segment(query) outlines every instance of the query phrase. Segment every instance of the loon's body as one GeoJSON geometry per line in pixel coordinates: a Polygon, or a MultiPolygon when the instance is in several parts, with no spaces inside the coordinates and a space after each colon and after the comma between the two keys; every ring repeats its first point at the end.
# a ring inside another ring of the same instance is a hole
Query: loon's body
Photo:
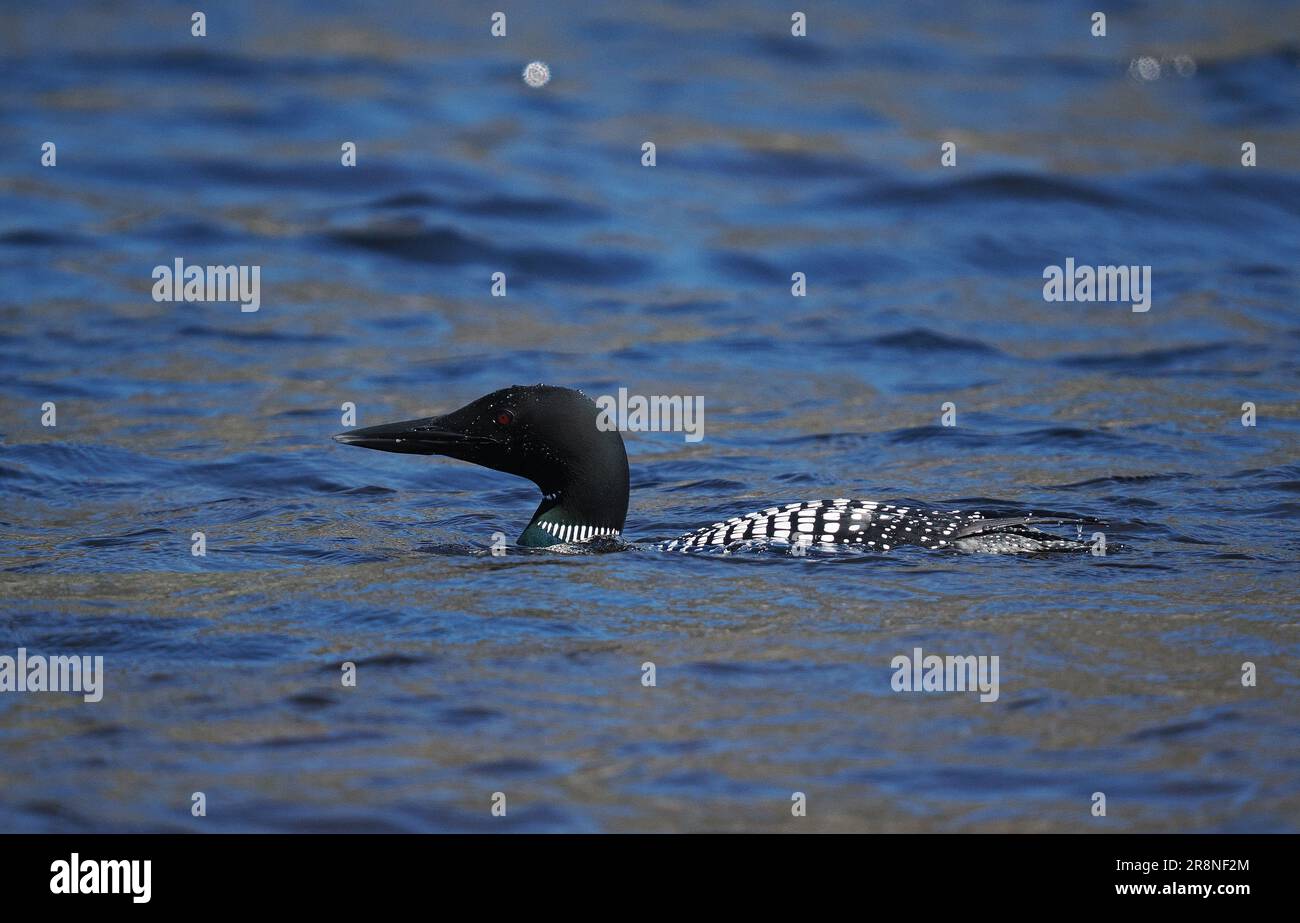
{"type": "MultiPolygon", "coordinates": [[[[448,415],[364,428],[334,436],[341,443],[395,452],[444,455],[525,477],[539,485],[544,497],[517,543],[530,547],[554,547],[621,538],[629,501],[629,470],[622,438],[616,429],[600,427],[600,413],[594,402],[578,391],[543,385],[513,387],[494,392],[448,415]]],[[[987,517],[982,513],[846,499],[833,499],[784,504],[701,528],[659,545],[665,551],[733,550],[758,545],[887,551],[903,546],[1002,553],[1086,549],[1087,544],[1033,529],[1036,524],[1084,521],[1052,516],[987,517]]]]}

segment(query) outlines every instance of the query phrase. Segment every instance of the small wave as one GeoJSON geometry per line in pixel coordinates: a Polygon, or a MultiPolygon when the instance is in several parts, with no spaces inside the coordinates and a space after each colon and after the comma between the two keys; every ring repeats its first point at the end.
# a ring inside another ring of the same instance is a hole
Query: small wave
{"type": "Polygon", "coordinates": [[[1078,354],[1057,359],[1057,364],[1071,368],[1116,371],[1138,376],[1151,374],[1153,370],[1162,370],[1188,361],[1223,355],[1235,350],[1250,351],[1250,347],[1243,344],[1234,347],[1226,343],[1209,343],[1156,349],[1127,354],[1104,353],[1078,354]]]}
{"type": "Polygon", "coordinates": [[[0,233],[0,244],[19,247],[65,247],[90,245],[90,241],[78,235],[66,232],[59,232],[36,228],[21,228],[0,233]]]}
{"type": "Polygon", "coordinates": [[[929,354],[935,352],[965,352],[986,355],[1000,355],[1001,351],[983,341],[948,336],[923,328],[910,328],[910,329],[876,337],[868,341],[876,345],[929,354]]]}
{"type": "Polygon", "coordinates": [[[985,205],[992,201],[1028,203],[1073,204],[1106,209],[1132,210],[1135,206],[1130,199],[1111,193],[1097,183],[1029,173],[1000,172],[938,182],[910,182],[898,181],[874,184],[857,193],[836,199],[836,204],[851,206],[876,207],[887,205],[927,206],[945,208],[968,207],[973,203],[985,205]]]}
{"type": "Polygon", "coordinates": [[[344,338],[335,335],[288,331],[282,327],[270,326],[252,329],[230,328],[220,328],[204,324],[189,324],[177,329],[177,335],[181,336],[219,339],[231,342],[258,342],[312,344],[325,344],[345,342],[344,338]]]}
{"type": "Polygon", "coordinates": [[[1070,490],[1109,484],[1134,484],[1172,480],[1182,480],[1191,479],[1195,476],[1187,472],[1169,472],[1169,473],[1135,475],[1117,475],[1093,478],[1065,484],[1043,486],[1044,490],[1070,490]]]}
{"type": "Polygon", "coordinates": [[[602,219],[606,214],[600,209],[568,199],[502,194],[466,199],[455,199],[421,191],[397,193],[372,201],[368,207],[379,210],[397,210],[406,209],[439,210],[472,217],[527,219],[546,221],[588,221],[602,219]]]}
{"type": "Polygon", "coordinates": [[[643,259],[618,251],[583,251],[533,246],[501,247],[446,226],[427,226],[419,222],[400,221],[359,228],[341,228],[326,232],[326,239],[334,244],[366,249],[398,259],[423,263],[465,265],[497,265],[538,278],[625,283],[644,274],[648,266],[643,259]]]}

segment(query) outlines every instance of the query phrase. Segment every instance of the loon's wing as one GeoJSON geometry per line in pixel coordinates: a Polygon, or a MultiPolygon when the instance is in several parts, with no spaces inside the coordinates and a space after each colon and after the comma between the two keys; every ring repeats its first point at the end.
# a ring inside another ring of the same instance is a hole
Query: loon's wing
{"type": "Polygon", "coordinates": [[[796,502],[751,513],[697,529],[662,545],[663,550],[687,552],[715,546],[725,549],[746,542],[832,546],[857,546],[862,550],[888,551],[899,545],[911,544],[940,549],[956,541],[956,532],[970,514],[893,504],[878,501],[841,499],[796,502]]]}
{"type": "Polygon", "coordinates": [[[1090,520],[1046,515],[985,518],[982,513],[901,505],[865,500],[838,499],[827,501],[807,501],[759,511],[700,528],[661,545],[662,550],[686,552],[714,547],[723,552],[750,542],[785,544],[804,543],[824,546],[854,546],[867,551],[888,551],[900,545],[918,545],[930,548],[956,547],[962,550],[993,551],[1079,550],[1088,547],[1085,543],[1037,531],[1030,526],[1049,523],[1082,523],[1090,520]]]}

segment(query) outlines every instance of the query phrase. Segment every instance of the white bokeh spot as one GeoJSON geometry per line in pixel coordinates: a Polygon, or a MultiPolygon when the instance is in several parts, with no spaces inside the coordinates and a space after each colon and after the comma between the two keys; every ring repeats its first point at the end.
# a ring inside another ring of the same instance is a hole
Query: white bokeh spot
{"type": "Polygon", "coordinates": [[[523,79],[530,87],[540,87],[549,82],[551,74],[548,65],[540,61],[534,61],[525,66],[523,73],[523,79]]]}

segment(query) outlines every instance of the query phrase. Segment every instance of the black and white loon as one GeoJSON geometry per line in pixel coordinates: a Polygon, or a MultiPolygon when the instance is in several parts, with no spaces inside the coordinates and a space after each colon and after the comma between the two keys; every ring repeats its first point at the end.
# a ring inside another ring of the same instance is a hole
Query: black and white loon
{"type": "MultiPolygon", "coordinates": [[[[629,470],[623,439],[617,430],[598,427],[599,411],[595,403],[579,391],[540,384],[498,390],[444,416],[410,420],[354,430],[333,436],[340,443],[393,452],[448,456],[533,480],[544,497],[517,543],[531,548],[587,543],[597,539],[621,539],[629,502],[629,470]]],[[[714,548],[729,550],[755,543],[887,551],[902,546],[1006,553],[1087,549],[1088,544],[1035,530],[1033,524],[1086,521],[1052,516],[986,517],[983,513],[899,505],[867,500],[834,499],[784,504],[707,526],[660,544],[661,550],[686,552],[714,548]]]]}

